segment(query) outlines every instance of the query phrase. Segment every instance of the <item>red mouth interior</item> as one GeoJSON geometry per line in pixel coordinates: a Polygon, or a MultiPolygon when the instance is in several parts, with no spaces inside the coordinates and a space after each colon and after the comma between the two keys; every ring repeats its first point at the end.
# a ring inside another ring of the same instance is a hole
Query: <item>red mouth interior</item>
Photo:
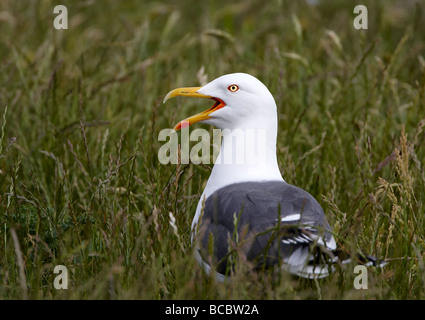
{"type": "MultiPolygon", "coordinates": [[[[227,105],[221,99],[215,98],[210,98],[215,101],[214,105],[208,109],[200,113],[201,114],[208,114],[208,115],[213,112],[222,108],[227,105]]],[[[190,125],[188,123],[187,121],[182,121],[176,126],[176,128],[174,129],[179,130],[185,128],[190,125]],[[184,122],[186,122],[185,123],[184,127],[183,127],[182,123],[184,122]]]]}
{"type": "Polygon", "coordinates": [[[215,101],[214,105],[207,110],[202,113],[209,113],[220,109],[224,107],[225,105],[224,101],[221,100],[217,98],[210,98],[215,101]]]}

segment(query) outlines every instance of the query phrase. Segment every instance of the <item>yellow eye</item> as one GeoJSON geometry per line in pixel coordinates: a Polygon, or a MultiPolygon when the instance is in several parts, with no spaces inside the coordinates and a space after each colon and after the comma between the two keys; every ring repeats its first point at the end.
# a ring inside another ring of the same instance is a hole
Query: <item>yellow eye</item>
{"type": "Polygon", "coordinates": [[[231,84],[228,88],[229,91],[234,92],[238,91],[239,89],[239,87],[237,85],[233,84],[232,86],[231,84]]]}

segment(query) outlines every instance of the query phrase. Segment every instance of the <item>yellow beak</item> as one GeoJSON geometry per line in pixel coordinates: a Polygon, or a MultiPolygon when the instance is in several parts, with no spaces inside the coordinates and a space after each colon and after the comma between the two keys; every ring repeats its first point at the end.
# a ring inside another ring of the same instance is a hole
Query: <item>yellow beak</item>
{"type": "Polygon", "coordinates": [[[164,97],[163,103],[172,98],[178,96],[205,98],[212,99],[217,102],[209,109],[180,121],[174,128],[176,131],[181,129],[182,125],[186,126],[197,122],[209,119],[211,113],[225,106],[225,103],[221,100],[217,98],[210,96],[202,94],[197,91],[203,87],[188,87],[184,88],[178,88],[171,91],[164,97]]]}

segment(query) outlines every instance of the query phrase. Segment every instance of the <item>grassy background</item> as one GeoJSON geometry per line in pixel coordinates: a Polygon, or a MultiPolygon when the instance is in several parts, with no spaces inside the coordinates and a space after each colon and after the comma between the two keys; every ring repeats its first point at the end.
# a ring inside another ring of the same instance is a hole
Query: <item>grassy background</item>
{"type": "Polygon", "coordinates": [[[425,99],[425,3],[421,1],[361,1],[369,10],[369,30],[354,30],[353,25],[355,1],[321,1],[313,6],[304,1],[163,1],[22,1],[0,0],[0,241],[0,299],[132,299],[330,299],[424,299],[425,203],[425,99]],[[255,75],[267,85],[276,99],[279,115],[278,160],[285,180],[309,191],[322,204],[342,246],[347,249],[365,249],[368,253],[387,258],[390,263],[384,270],[368,270],[369,290],[354,290],[352,265],[329,278],[318,281],[307,281],[282,275],[238,273],[229,284],[217,284],[202,273],[193,256],[189,232],[196,205],[211,169],[208,165],[161,165],[157,159],[159,131],[206,107],[194,99],[178,99],[162,106],[162,98],[169,90],[181,86],[196,86],[230,72],[246,72],[255,75]],[[64,264],[69,270],[69,290],[53,289],[53,267],[64,264]],[[55,30],[53,9],[58,3],[68,6],[69,30],[55,30]]]}

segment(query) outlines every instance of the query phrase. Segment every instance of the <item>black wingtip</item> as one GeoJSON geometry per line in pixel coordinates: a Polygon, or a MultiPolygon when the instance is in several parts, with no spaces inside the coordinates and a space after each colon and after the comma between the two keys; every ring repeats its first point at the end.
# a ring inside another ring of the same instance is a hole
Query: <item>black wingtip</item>
{"type": "Polygon", "coordinates": [[[373,256],[367,255],[365,255],[361,253],[353,254],[349,254],[348,252],[341,250],[336,250],[332,252],[341,264],[350,264],[355,257],[355,262],[362,265],[369,266],[378,267],[383,267],[387,265],[389,263],[385,260],[379,259],[373,256]]]}
{"type": "Polygon", "coordinates": [[[366,260],[364,264],[364,265],[368,266],[379,267],[383,267],[387,265],[388,263],[387,261],[378,259],[378,258],[371,256],[366,256],[365,258],[366,260]]]}

